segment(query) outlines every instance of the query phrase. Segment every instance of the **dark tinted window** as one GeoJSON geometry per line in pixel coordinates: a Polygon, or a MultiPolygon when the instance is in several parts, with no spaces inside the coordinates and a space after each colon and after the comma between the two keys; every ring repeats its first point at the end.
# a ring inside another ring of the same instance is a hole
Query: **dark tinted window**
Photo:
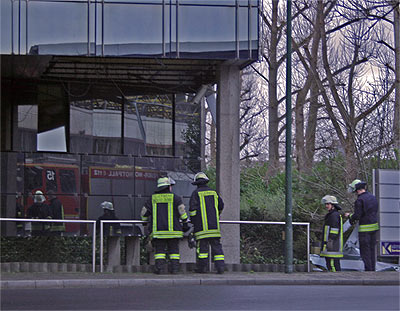
{"type": "Polygon", "coordinates": [[[34,189],[42,188],[43,184],[42,179],[42,173],[43,169],[40,167],[25,167],[25,192],[30,192],[34,189]]]}
{"type": "Polygon", "coordinates": [[[59,171],[60,176],[60,180],[61,190],[63,193],[76,193],[76,182],[75,173],[73,170],[61,169],[59,171]]]}

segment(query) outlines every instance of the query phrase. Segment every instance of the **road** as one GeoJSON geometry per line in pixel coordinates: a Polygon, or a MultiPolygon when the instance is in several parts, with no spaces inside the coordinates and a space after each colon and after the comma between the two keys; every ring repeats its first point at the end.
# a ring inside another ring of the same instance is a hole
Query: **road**
{"type": "Polygon", "coordinates": [[[342,310],[399,310],[399,286],[256,286],[217,286],[198,285],[194,286],[150,286],[108,288],[79,288],[57,289],[14,289],[1,291],[1,310],[157,310],[342,310]]]}

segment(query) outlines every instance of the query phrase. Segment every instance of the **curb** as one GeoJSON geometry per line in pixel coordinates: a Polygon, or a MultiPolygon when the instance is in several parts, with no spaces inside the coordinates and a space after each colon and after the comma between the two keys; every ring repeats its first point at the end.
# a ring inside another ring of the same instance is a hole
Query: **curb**
{"type": "Polygon", "coordinates": [[[58,280],[26,280],[0,281],[0,289],[40,289],[51,288],[55,289],[70,288],[78,288],[89,287],[93,288],[116,287],[151,286],[160,286],[183,285],[187,286],[194,285],[240,285],[245,286],[249,285],[253,286],[258,285],[303,285],[307,286],[314,285],[338,285],[375,286],[400,286],[400,280],[382,280],[366,279],[354,280],[342,279],[338,280],[326,279],[303,280],[287,279],[261,279],[249,278],[243,279],[225,278],[227,279],[211,278],[204,279],[200,278],[192,279],[82,279],[78,280],[74,279],[58,280]]]}

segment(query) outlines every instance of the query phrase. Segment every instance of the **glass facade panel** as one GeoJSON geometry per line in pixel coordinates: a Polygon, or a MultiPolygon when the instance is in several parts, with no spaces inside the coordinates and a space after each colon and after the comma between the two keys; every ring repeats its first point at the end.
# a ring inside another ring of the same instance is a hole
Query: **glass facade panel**
{"type": "Polygon", "coordinates": [[[108,154],[120,154],[122,149],[121,140],[122,104],[115,101],[100,99],[92,99],[94,100],[76,101],[70,101],[70,146],[71,152],[82,152],[108,154]]]}
{"type": "Polygon", "coordinates": [[[124,115],[124,153],[136,155],[150,155],[171,156],[174,154],[173,145],[172,127],[173,121],[173,104],[171,96],[165,95],[159,95],[155,96],[140,96],[130,97],[126,99],[124,115]]]}
{"type": "MultiPolygon", "coordinates": [[[[164,1],[156,0],[129,1],[103,0],[105,2],[81,0],[70,1],[66,0],[52,1],[41,0],[29,1],[5,1],[1,1],[1,53],[52,55],[98,55],[113,56],[156,56],[190,58],[236,58],[238,45],[241,51],[246,50],[248,45],[248,24],[251,23],[252,47],[257,51],[258,31],[258,0],[224,1],[164,1]],[[250,21],[247,14],[249,3],[252,8],[250,21]]],[[[240,53],[240,59],[257,59],[257,52],[252,55],[240,53]]]]}
{"type": "Polygon", "coordinates": [[[14,31],[12,31],[12,16],[15,15],[12,11],[11,1],[0,1],[0,10],[1,14],[0,23],[1,28],[0,43],[0,53],[3,54],[12,54],[12,33],[14,33],[14,31]]]}
{"type": "MultiPolygon", "coordinates": [[[[87,3],[82,2],[78,3],[74,1],[64,2],[42,2],[30,1],[28,7],[28,35],[26,39],[28,43],[28,52],[32,53],[45,54],[79,55],[87,53],[87,46],[81,43],[88,41],[87,34],[87,3]]],[[[90,9],[93,10],[93,4],[90,9]]],[[[93,39],[93,30],[91,36],[93,39]]]]}
{"type": "Polygon", "coordinates": [[[14,149],[24,151],[37,151],[37,143],[38,119],[38,105],[18,105],[18,118],[16,131],[14,134],[14,149]]]}
{"type": "Polygon", "coordinates": [[[176,156],[182,157],[184,165],[188,171],[195,172],[200,171],[201,165],[200,157],[201,155],[201,130],[200,126],[201,118],[201,106],[202,105],[190,102],[194,94],[180,94],[176,96],[175,131],[176,156]]]}
{"type": "Polygon", "coordinates": [[[162,6],[158,5],[132,5],[111,3],[105,5],[104,12],[104,42],[107,46],[105,50],[105,54],[109,55],[154,54],[161,54],[162,30],[162,6]],[[130,43],[141,43],[137,51],[131,50],[132,46],[126,45],[130,43]],[[112,48],[118,49],[120,51],[113,51],[112,48]],[[139,52],[146,49],[146,53],[139,52]],[[158,44],[156,45],[148,45],[150,44],[158,44]]]}

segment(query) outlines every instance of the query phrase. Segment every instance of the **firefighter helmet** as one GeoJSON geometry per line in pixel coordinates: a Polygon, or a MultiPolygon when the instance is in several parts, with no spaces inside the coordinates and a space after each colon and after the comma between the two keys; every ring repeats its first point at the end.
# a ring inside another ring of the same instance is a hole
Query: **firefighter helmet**
{"type": "Polygon", "coordinates": [[[326,195],[322,198],[321,203],[324,204],[338,204],[338,202],[335,196],[327,195],[326,195]]]}
{"type": "Polygon", "coordinates": [[[194,185],[203,184],[201,183],[206,183],[210,180],[209,179],[205,173],[203,172],[198,172],[194,177],[194,181],[191,183],[194,185]]]}
{"type": "Polygon", "coordinates": [[[366,182],[362,181],[358,179],[354,179],[351,184],[348,185],[348,193],[352,193],[358,191],[356,190],[365,189],[366,185],[366,182]]]}
{"type": "Polygon", "coordinates": [[[46,201],[45,196],[44,196],[42,191],[38,190],[37,190],[34,195],[34,203],[42,203],[46,201]]]}
{"type": "Polygon", "coordinates": [[[162,177],[157,180],[157,188],[162,188],[167,187],[171,185],[171,181],[169,177],[162,177]]]}
{"type": "Polygon", "coordinates": [[[113,211],[114,209],[113,204],[111,202],[105,201],[101,203],[101,207],[106,210],[110,210],[113,211]]]}

